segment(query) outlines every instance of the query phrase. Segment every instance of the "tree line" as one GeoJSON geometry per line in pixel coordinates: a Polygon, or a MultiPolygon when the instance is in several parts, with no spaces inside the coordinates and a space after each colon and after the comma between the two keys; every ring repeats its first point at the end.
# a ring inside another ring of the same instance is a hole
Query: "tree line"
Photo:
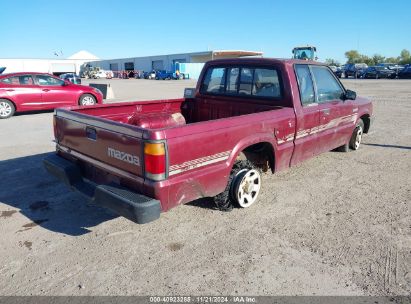
{"type": "MultiPolygon", "coordinates": [[[[375,54],[370,57],[366,55],[360,53],[356,50],[352,50],[345,52],[345,56],[347,60],[346,64],[362,63],[366,63],[368,66],[372,66],[377,65],[381,63],[390,63],[403,65],[407,64],[411,64],[411,55],[409,50],[403,49],[398,57],[386,57],[379,54],[375,54]]],[[[325,60],[328,65],[335,65],[339,66],[341,64],[333,59],[329,58],[325,60]]]]}

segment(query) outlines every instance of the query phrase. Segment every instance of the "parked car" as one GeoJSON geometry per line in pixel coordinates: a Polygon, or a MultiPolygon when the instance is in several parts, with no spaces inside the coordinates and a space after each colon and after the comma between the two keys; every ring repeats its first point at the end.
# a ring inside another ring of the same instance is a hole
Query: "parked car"
{"type": "Polygon", "coordinates": [[[351,76],[355,78],[362,78],[363,74],[368,67],[368,65],[364,63],[360,63],[356,64],[346,64],[344,72],[345,78],[347,78],[351,76]]]}
{"type": "Polygon", "coordinates": [[[74,84],[81,84],[81,78],[75,74],[73,73],[64,73],[66,74],[61,74],[59,77],[63,80],[67,80],[74,84]]]}
{"type": "Polygon", "coordinates": [[[94,73],[92,78],[96,79],[103,78],[109,79],[113,78],[113,74],[114,75],[112,71],[99,70],[94,73]]]}
{"type": "Polygon", "coordinates": [[[377,79],[382,78],[395,78],[396,76],[396,72],[393,70],[388,69],[387,67],[381,66],[371,66],[373,67],[369,67],[365,70],[363,78],[373,78],[377,79]]]}
{"type": "Polygon", "coordinates": [[[171,72],[163,70],[158,70],[160,71],[156,71],[156,74],[155,79],[158,80],[169,80],[173,79],[173,72],[171,72]]]}
{"type": "Polygon", "coordinates": [[[339,78],[343,77],[342,76],[342,72],[343,72],[341,68],[336,66],[329,66],[333,73],[339,78]]]}
{"type": "Polygon", "coordinates": [[[341,77],[344,77],[345,76],[345,72],[346,66],[345,64],[340,66],[341,72],[342,73],[341,77]]]}
{"type": "Polygon", "coordinates": [[[139,79],[144,78],[143,71],[137,70],[136,70],[134,74],[134,78],[137,79],[139,79]]]}
{"type": "Polygon", "coordinates": [[[403,69],[398,72],[398,78],[401,79],[411,79],[411,65],[408,65],[403,68],[403,69]]]}
{"type": "Polygon", "coordinates": [[[262,58],[242,59],[237,58],[208,61],[203,68],[196,89],[185,89],[185,98],[99,105],[88,108],[74,107],[67,109],[56,109],[54,118],[56,153],[47,157],[44,161],[46,169],[72,189],[80,192],[98,205],[112,209],[116,213],[141,224],[158,219],[161,213],[179,205],[204,197],[213,197],[217,207],[222,210],[230,210],[234,206],[245,208],[252,206],[258,199],[262,184],[262,171],[278,172],[324,152],[336,149],[346,152],[360,149],[362,136],[369,131],[373,113],[371,101],[357,96],[355,92],[347,90],[327,66],[313,61],[262,58]]]}
{"type": "Polygon", "coordinates": [[[156,79],[157,75],[157,71],[156,70],[152,70],[152,71],[148,73],[148,78],[146,79],[156,79]]]}
{"type": "Polygon", "coordinates": [[[149,79],[149,77],[151,73],[151,72],[142,71],[141,76],[142,79],[149,79]]]}
{"type": "Polygon", "coordinates": [[[399,64],[391,63],[380,63],[375,66],[378,66],[387,67],[389,69],[394,69],[392,70],[400,68],[402,66],[397,65],[399,64]]]}
{"type": "Polygon", "coordinates": [[[398,75],[400,72],[401,71],[406,67],[402,65],[396,65],[394,66],[389,67],[389,69],[395,71],[395,78],[398,78],[398,75]]]}
{"type": "Polygon", "coordinates": [[[13,116],[15,112],[52,109],[64,106],[83,105],[93,105],[97,103],[102,103],[103,96],[100,90],[87,86],[73,84],[67,80],[66,81],[49,74],[39,73],[26,73],[0,74],[0,119],[4,119],[13,116]]]}

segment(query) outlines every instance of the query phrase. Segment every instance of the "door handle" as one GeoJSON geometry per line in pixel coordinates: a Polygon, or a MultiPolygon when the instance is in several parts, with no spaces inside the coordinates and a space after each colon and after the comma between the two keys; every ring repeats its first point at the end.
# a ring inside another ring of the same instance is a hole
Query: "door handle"
{"type": "Polygon", "coordinates": [[[325,115],[329,115],[330,113],[330,109],[322,109],[321,112],[325,115]]]}
{"type": "Polygon", "coordinates": [[[42,91],[47,92],[51,90],[48,89],[42,89],[42,91]]]}
{"type": "Polygon", "coordinates": [[[16,90],[12,89],[7,89],[6,91],[7,91],[11,92],[16,90]]]}

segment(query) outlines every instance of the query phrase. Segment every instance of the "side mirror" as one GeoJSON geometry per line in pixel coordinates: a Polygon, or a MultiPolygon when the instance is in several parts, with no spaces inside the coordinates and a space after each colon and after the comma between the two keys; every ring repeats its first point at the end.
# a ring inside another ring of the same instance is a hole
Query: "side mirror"
{"type": "Polygon", "coordinates": [[[66,79],[67,80],[64,80],[63,86],[66,86],[70,84],[71,82],[70,81],[66,79]]]}
{"type": "Polygon", "coordinates": [[[346,90],[346,93],[344,95],[344,99],[347,100],[355,100],[357,96],[356,94],[357,93],[351,90],[346,90]]]}

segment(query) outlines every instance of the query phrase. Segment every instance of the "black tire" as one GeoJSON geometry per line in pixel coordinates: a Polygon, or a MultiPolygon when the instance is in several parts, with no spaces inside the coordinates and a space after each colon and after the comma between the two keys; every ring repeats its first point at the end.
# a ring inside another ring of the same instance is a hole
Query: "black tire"
{"type": "Polygon", "coordinates": [[[344,77],[347,79],[349,77],[347,73],[344,73],[344,77]]]}
{"type": "Polygon", "coordinates": [[[354,130],[349,143],[349,147],[353,150],[355,151],[359,149],[361,144],[364,128],[364,121],[363,123],[362,119],[359,119],[354,130]]]}
{"type": "Polygon", "coordinates": [[[240,160],[235,163],[232,168],[228,182],[225,190],[221,193],[214,197],[214,201],[217,208],[222,211],[231,211],[234,206],[245,208],[250,206],[257,201],[258,195],[260,191],[261,187],[261,176],[259,171],[250,161],[246,160],[240,160]],[[238,198],[238,193],[244,189],[239,190],[244,181],[249,175],[259,181],[254,185],[258,185],[258,191],[248,190],[246,195],[253,199],[248,203],[243,203],[247,201],[246,197],[241,203],[238,198]]]}
{"type": "Polygon", "coordinates": [[[91,106],[96,104],[97,103],[96,99],[93,95],[89,94],[82,94],[79,100],[79,105],[84,106],[91,106]]]}
{"type": "Polygon", "coordinates": [[[10,101],[6,99],[0,99],[0,119],[5,119],[9,118],[13,116],[15,112],[15,108],[14,104],[10,101]]]}

